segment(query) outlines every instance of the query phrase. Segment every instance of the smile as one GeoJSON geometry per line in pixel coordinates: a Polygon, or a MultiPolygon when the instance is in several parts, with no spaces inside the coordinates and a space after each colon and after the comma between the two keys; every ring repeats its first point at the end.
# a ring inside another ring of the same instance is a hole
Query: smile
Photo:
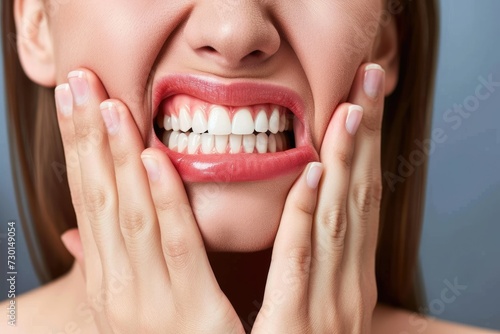
{"type": "Polygon", "coordinates": [[[154,122],[154,135],[150,146],[162,149],[169,157],[185,181],[192,182],[230,182],[255,181],[273,178],[302,169],[309,162],[318,160],[316,152],[310,143],[309,136],[303,122],[304,113],[302,102],[294,92],[281,87],[252,82],[223,84],[195,76],[172,76],[163,79],[157,83],[153,90],[154,122]]]}

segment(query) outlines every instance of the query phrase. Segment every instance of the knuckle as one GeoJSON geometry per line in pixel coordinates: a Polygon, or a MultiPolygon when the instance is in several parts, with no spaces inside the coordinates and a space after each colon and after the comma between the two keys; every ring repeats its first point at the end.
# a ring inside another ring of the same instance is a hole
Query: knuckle
{"type": "Polygon", "coordinates": [[[352,163],[352,155],[346,152],[342,151],[338,151],[337,153],[336,151],[336,156],[342,167],[347,171],[348,171],[351,169],[352,163]]]}
{"type": "Polygon", "coordinates": [[[368,135],[375,135],[381,131],[381,121],[379,115],[379,111],[375,109],[373,109],[371,114],[369,115],[367,114],[365,118],[364,116],[362,122],[363,126],[362,127],[368,135]]]}
{"type": "Polygon", "coordinates": [[[84,198],[86,210],[91,213],[98,216],[102,215],[111,205],[111,197],[107,192],[107,191],[102,188],[98,187],[89,187],[84,192],[84,198]]]}
{"type": "Polygon", "coordinates": [[[120,221],[121,228],[124,235],[124,237],[130,238],[132,239],[137,238],[144,234],[148,232],[147,227],[150,226],[149,222],[150,222],[149,218],[145,215],[143,211],[128,207],[126,212],[122,213],[122,217],[120,221]]]}
{"type": "Polygon", "coordinates": [[[354,204],[357,210],[360,215],[365,216],[371,211],[373,207],[380,204],[382,197],[383,190],[383,186],[380,178],[366,182],[353,185],[352,193],[354,204]]]}
{"type": "Polygon", "coordinates": [[[182,269],[186,268],[189,263],[190,253],[187,241],[181,236],[170,236],[167,238],[163,238],[162,243],[162,247],[165,258],[169,266],[174,266],[175,269],[182,269]]]}
{"type": "Polygon", "coordinates": [[[330,235],[330,237],[334,243],[334,245],[339,247],[343,247],[346,232],[347,222],[346,210],[339,206],[332,206],[328,211],[323,214],[322,219],[322,223],[330,235]]]}
{"type": "Polygon", "coordinates": [[[113,158],[113,161],[116,168],[122,168],[127,166],[130,162],[131,161],[130,156],[130,151],[120,147],[117,148],[115,147],[112,154],[113,158]]]}
{"type": "Polygon", "coordinates": [[[178,209],[181,207],[181,203],[175,198],[167,196],[162,196],[164,197],[160,197],[155,203],[155,206],[158,211],[162,212],[166,212],[178,209]]]}
{"type": "Polygon", "coordinates": [[[284,255],[284,259],[286,262],[286,266],[287,270],[283,274],[283,283],[290,285],[294,285],[301,284],[306,281],[309,276],[311,270],[312,252],[310,247],[304,246],[295,246],[287,251],[284,255]]]}

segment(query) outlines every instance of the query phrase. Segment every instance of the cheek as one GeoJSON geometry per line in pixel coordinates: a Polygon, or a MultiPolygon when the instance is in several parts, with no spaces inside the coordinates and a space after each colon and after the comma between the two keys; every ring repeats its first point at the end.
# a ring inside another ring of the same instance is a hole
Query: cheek
{"type": "Polygon", "coordinates": [[[339,104],[347,100],[358,67],[364,62],[369,61],[372,48],[376,38],[380,12],[381,8],[379,3],[375,1],[352,0],[349,4],[333,2],[323,4],[324,8],[314,12],[301,13],[301,17],[312,24],[300,25],[291,35],[293,36],[292,45],[298,56],[307,77],[314,101],[314,113],[310,123],[315,147],[319,148],[330,119],[334,111],[339,104]],[[319,11],[324,15],[316,15],[319,11]]]}

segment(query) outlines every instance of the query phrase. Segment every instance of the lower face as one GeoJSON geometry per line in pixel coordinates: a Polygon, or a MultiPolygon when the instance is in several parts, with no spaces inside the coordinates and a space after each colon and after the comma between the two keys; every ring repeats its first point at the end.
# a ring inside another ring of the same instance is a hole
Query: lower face
{"type": "Polygon", "coordinates": [[[146,146],[158,147],[174,161],[183,180],[198,224],[208,249],[216,251],[258,251],[272,246],[289,189],[308,162],[318,160],[320,147],[329,121],[338,104],[346,100],[357,69],[362,62],[370,61],[376,37],[364,30],[367,22],[376,22],[382,9],[382,1],[363,0],[299,1],[159,1],[107,1],[89,0],[68,2],[52,9],[49,21],[54,43],[57,68],[57,83],[65,83],[67,73],[75,68],[84,67],[94,71],[101,80],[110,97],[122,100],[130,108],[146,146]]]}

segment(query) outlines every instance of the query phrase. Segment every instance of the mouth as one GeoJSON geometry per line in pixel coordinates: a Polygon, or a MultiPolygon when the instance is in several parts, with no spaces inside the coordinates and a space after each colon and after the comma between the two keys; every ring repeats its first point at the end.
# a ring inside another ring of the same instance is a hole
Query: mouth
{"type": "Polygon", "coordinates": [[[273,178],[303,169],[309,162],[318,160],[318,155],[311,143],[309,134],[304,124],[304,104],[295,92],[282,87],[253,82],[235,82],[228,84],[222,84],[210,78],[188,75],[166,77],[158,81],[153,90],[153,127],[154,135],[150,146],[158,148],[165,152],[174,164],[184,181],[191,182],[230,182],[257,181],[273,178]]]}

